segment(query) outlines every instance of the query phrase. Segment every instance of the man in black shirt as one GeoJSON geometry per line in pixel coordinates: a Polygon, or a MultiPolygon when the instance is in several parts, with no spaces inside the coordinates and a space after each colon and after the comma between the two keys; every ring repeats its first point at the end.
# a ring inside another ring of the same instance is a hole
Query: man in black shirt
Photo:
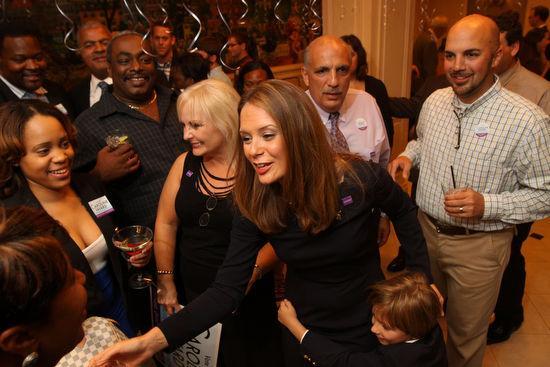
{"type": "MultiPolygon", "coordinates": [[[[177,118],[175,100],[175,96],[170,89],[154,84],[157,76],[153,58],[142,50],[142,35],[132,32],[123,32],[114,37],[107,50],[108,69],[113,81],[113,87],[101,97],[100,101],[80,115],[75,122],[79,131],[78,140],[78,150],[74,163],[75,169],[90,170],[105,183],[116,212],[119,226],[139,224],[154,228],[156,209],[165,178],[173,162],[184,150],[182,127],[177,118]],[[123,137],[123,143],[117,146],[106,146],[106,138],[114,133],[123,137]]],[[[143,47],[150,48],[146,42],[143,47]]]]}

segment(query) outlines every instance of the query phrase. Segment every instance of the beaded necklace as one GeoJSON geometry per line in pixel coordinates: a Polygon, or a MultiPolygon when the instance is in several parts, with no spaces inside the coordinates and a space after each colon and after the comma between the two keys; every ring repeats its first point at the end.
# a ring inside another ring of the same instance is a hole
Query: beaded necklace
{"type": "Polygon", "coordinates": [[[205,166],[203,161],[201,159],[200,166],[200,171],[199,175],[196,175],[195,186],[200,192],[206,192],[209,196],[219,198],[224,198],[230,195],[232,191],[234,185],[233,183],[229,184],[227,183],[234,180],[234,176],[227,178],[223,178],[213,175],[205,166]],[[213,180],[217,185],[217,181],[223,183],[223,186],[218,186],[213,183],[213,180]],[[212,188],[215,192],[211,191],[212,188]]]}

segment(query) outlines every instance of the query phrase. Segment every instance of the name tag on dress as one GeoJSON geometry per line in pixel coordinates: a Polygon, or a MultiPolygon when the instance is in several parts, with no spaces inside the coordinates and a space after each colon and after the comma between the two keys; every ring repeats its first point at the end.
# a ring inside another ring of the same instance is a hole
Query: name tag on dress
{"type": "Polygon", "coordinates": [[[111,204],[108,200],[106,196],[103,196],[88,202],[88,204],[93,212],[97,218],[100,218],[113,212],[114,212],[114,209],[111,204]]]}

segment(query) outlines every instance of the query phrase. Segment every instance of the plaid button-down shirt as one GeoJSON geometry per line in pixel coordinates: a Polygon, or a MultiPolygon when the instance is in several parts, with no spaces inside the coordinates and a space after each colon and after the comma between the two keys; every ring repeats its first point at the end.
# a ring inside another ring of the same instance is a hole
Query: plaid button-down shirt
{"type": "Polygon", "coordinates": [[[175,159],[186,150],[183,139],[183,129],[177,118],[176,107],[176,98],[170,90],[161,86],[156,86],[160,122],[157,122],[117,100],[110,92],[103,95],[98,103],[82,113],[75,122],[78,132],[77,138],[78,144],[74,165],[75,169],[90,170],[95,164],[97,152],[106,145],[105,139],[113,130],[117,129],[128,134],[131,142],[140,159],[141,165],[137,171],[106,185],[109,196],[115,209],[115,213],[119,225],[130,225],[139,224],[154,227],[156,212],[158,203],[165,179],[175,159]]]}
{"type": "Polygon", "coordinates": [[[421,168],[416,202],[424,212],[444,223],[476,230],[489,231],[499,230],[515,224],[543,218],[550,214],[550,119],[538,106],[518,95],[503,88],[496,77],[496,83],[482,96],[470,105],[463,105],[450,87],[436,91],[425,101],[419,118],[418,139],[409,143],[403,155],[408,157],[421,168]],[[457,187],[469,187],[485,196],[485,210],[481,219],[463,219],[450,217],[444,210],[444,192],[452,187],[451,166],[453,166],[457,187]]]}

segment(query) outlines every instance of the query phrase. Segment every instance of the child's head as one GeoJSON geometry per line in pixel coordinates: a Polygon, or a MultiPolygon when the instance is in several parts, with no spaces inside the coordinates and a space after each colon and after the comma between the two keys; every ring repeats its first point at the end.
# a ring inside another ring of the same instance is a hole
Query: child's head
{"type": "Polygon", "coordinates": [[[427,335],[436,324],[441,311],[441,306],[437,296],[428,284],[424,275],[419,273],[406,273],[379,283],[372,286],[369,301],[372,306],[372,331],[383,345],[395,344],[411,339],[418,339],[427,335]]]}

